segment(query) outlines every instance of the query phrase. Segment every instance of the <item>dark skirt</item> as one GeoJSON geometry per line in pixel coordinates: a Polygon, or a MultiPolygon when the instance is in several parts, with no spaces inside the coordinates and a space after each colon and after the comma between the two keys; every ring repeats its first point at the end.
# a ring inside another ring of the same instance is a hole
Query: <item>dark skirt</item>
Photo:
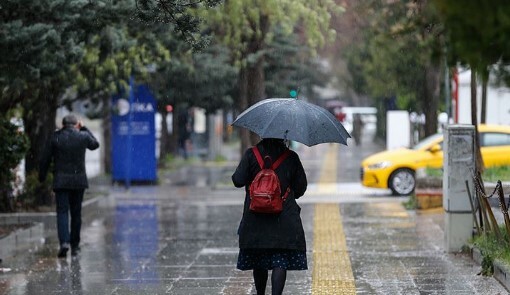
{"type": "Polygon", "coordinates": [[[307,270],[307,260],[306,251],[282,249],[240,249],[238,257],[237,268],[240,270],[245,270],[262,269],[271,270],[278,267],[287,270],[307,270]]]}

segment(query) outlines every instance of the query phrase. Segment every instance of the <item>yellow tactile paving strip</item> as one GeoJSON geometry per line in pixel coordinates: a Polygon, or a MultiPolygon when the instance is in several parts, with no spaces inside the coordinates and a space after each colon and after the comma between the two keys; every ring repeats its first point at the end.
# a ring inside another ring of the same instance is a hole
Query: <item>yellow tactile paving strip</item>
{"type": "MultiPolygon", "coordinates": [[[[312,294],[356,294],[356,289],[345,238],[340,211],[338,204],[315,204],[314,227],[313,258],[312,287],[312,294]]],[[[336,182],[337,168],[337,145],[330,145],[323,163],[319,182],[319,186],[330,183],[336,182]]],[[[325,193],[330,192],[332,185],[326,185],[318,190],[325,193]]]]}

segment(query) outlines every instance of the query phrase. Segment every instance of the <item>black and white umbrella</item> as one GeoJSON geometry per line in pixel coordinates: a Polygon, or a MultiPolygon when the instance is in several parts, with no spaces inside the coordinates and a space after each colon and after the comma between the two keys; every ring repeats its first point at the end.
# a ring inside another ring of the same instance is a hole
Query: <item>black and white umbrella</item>
{"type": "Polygon", "coordinates": [[[342,124],[338,121],[336,117],[327,110],[317,105],[293,98],[269,98],[261,101],[253,105],[240,114],[231,125],[249,129],[263,138],[276,138],[292,140],[311,146],[322,143],[339,143],[347,145],[347,138],[351,137],[342,124]]]}

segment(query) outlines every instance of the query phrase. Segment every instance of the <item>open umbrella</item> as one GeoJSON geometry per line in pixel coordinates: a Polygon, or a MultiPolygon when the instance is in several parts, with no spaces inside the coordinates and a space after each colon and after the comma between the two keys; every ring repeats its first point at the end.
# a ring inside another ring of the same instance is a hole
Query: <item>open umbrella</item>
{"type": "Polygon", "coordinates": [[[248,108],[236,118],[232,125],[247,128],[263,138],[278,138],[292,140],[300,142],[308,146],[312,146],[320,143],[335,142],[347,145],[347,138],[351,137],[340,122],[327,110],[319,106],[298,99],[288,98],[269,98],[261,101],[248,108]]]}

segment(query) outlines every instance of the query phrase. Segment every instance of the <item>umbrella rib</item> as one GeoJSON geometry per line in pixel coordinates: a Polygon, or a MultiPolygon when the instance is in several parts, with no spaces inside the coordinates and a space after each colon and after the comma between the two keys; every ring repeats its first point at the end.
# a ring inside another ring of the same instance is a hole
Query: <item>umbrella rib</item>
{"type": "Polygon", "coordinates": [[[261,101],[260,101],[251,106],[241,113],[232,123],[233,124],[240,119],[246,114],[251,113],[249,112],[256,108],[267,103],[271,103],[273,101],[278,99],[266,99],[261,101]]]}

